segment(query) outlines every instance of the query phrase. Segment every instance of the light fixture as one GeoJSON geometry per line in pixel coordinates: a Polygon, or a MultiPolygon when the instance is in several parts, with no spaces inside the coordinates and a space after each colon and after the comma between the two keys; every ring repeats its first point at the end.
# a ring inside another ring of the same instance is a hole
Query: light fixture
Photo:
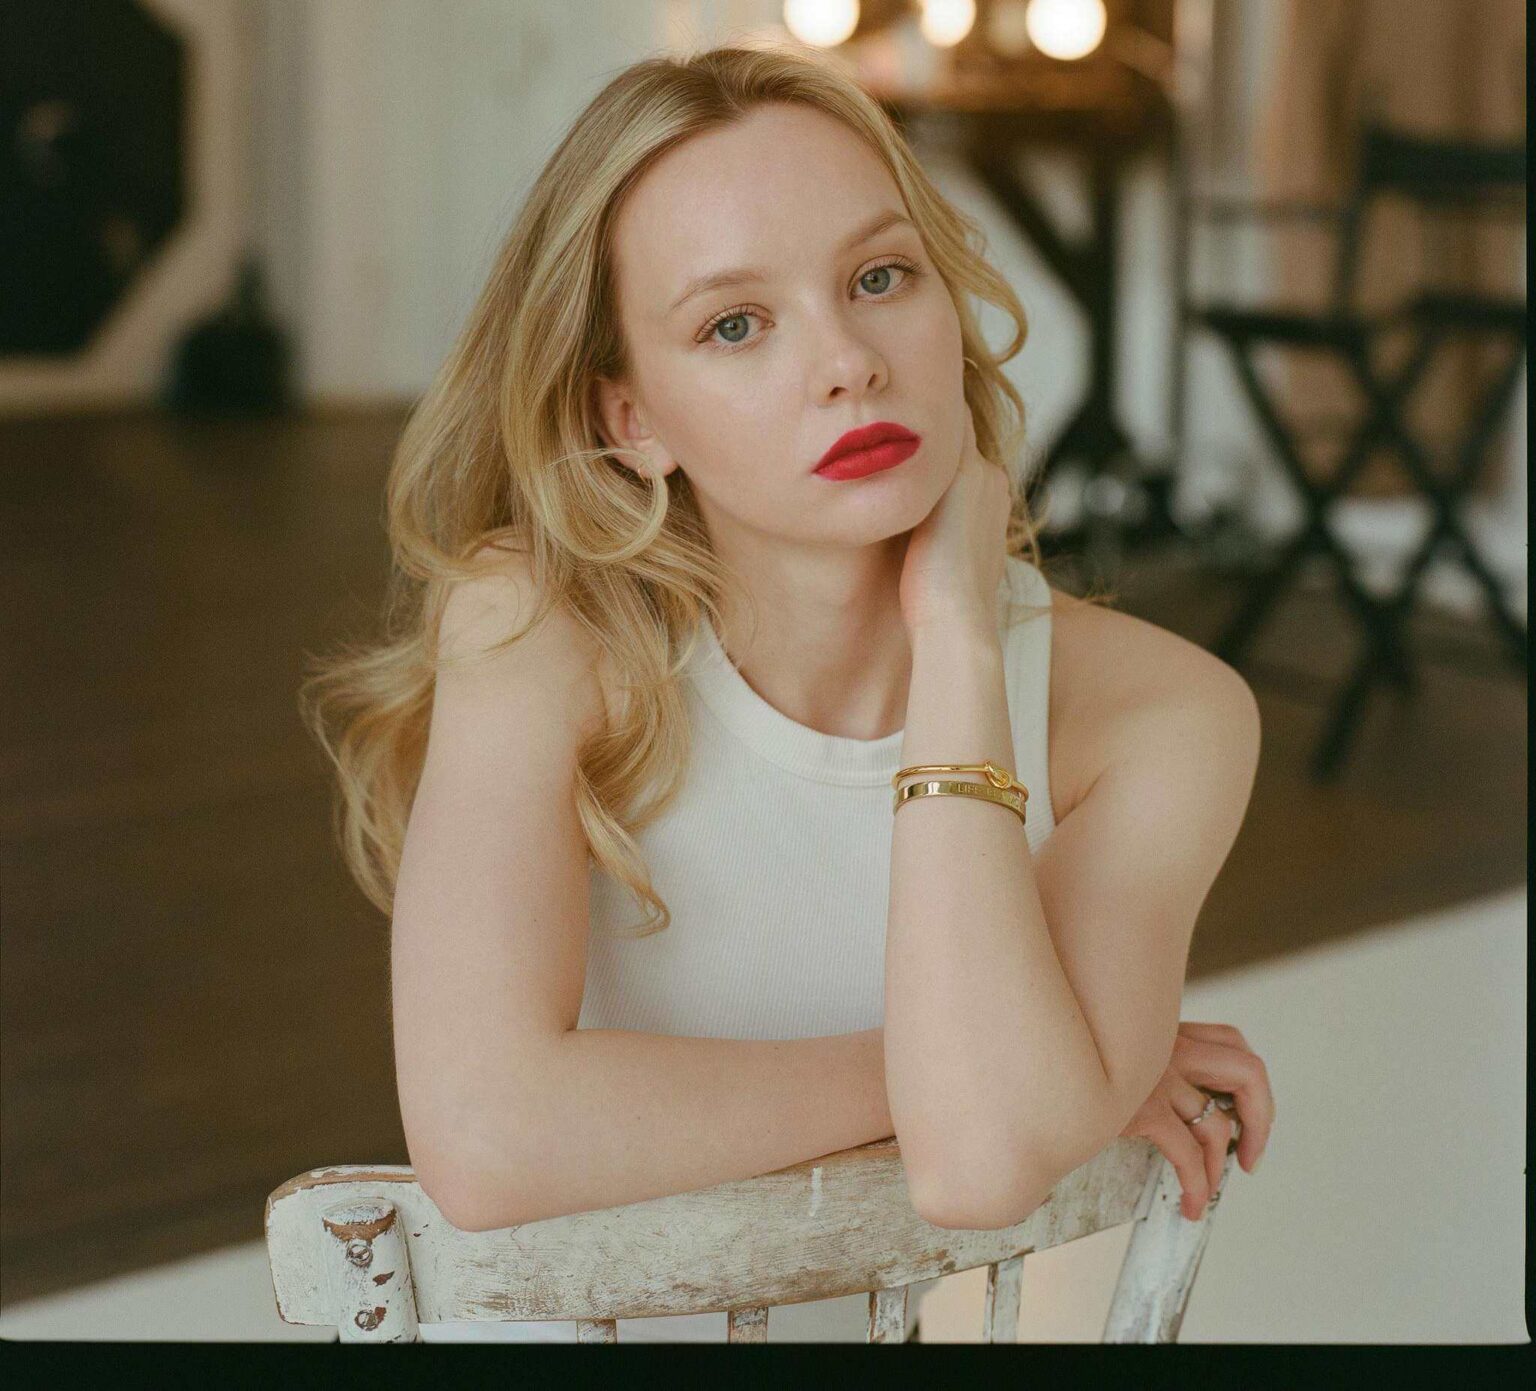
{"type": "Polygon", "coordinates": [[[976,17],[976,0],[921,0],[920,28],[924,38],[937,47],[945,48],[955,46],[970,32],[976,17]]]}
{"type": "Polygon", "coordinates": [[[1026,25],[1029,37],[1039,51],[1052,58],[1070,60],[1083,58],[1096,49],[1105,36],[1108,19],[1104,0],[1030,0],[1026,14],[1026,25]]]}
{"type": "Polygon", "coordinates": [[[832,47],[846,41],[857,27],[860,11],[858,0],[784,0],[783,13],[785,26],[797,40],[815,47],[832,47]]]}

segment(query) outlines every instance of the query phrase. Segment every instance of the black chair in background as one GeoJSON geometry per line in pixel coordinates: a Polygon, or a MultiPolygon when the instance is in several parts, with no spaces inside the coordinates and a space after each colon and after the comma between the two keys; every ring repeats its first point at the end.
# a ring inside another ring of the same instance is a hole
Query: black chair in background
{"type": "Polygon", "coordinates": [[[1426,569],[1442,546],[1454,554],[1477,581],[1504,651],[1523,673],[1529,651],[1526,624],[1512,612],[1500,585],[1461,522],[1460,507],[1514,398],[1526,350],[1526,305],[1523,297],[1501,297],[1441,286],[1437,268],[1424,265],[1416,290],[1388,311],[1364,312],[1357,296],[1358,271],[1370,237],[1372,208],[1384,194],[1405,198],[1430,217],[1525,217],[1526,147],[1428,139],[1370,124],[1362,130],[1352,191],[1342,205],[1204,199],[1194,211],[1220,230],[1237,223],[1312,222],[1333,232],[1336,247],[1330,300],[1319,312],[1208,301],[1184,307],[1190,323],[1211,332],[1225,345],[1259,424],[1305,508],[1306,522],[1257,576],[1213,650],[1236,667],[1305,557],[1319,550],[1331,561],[1340,593],[1366,633],[1364,651],[1338,698],[1313,758],[1312,775],[1321,782],[1336,777],[1373,685],[1383,677],[1407,694],[1416,688],[1404,634],[1426,569]],[[1381,597],[1360,581],[1356,558],[1329,527],[1329,506],[1347,491],[1376,448],[1385,445],[1433,509],[1433,525],[1409,559],[1397,589],[1381,597]],[[1470,402],[1461,430],[1436,468],[1428,444],[1415,436],[1406,418],[1409,403],[1445,344],[1468,339],[1492,340],[1500,346],[1499,362],[1470,402]],[[1285,418],[1255,364],[1258,350],[1271,347],[1332,356],[1344,365],[1361,393],[1363,412],[1344,426],[1285,418]],[[1304,437],[1343,443],[1334,466],[1309,470],[1303,465],[1304,437]],[[1383,367],[1382,343],[1406,338],[1410,347],[1398,366],[1383,367]]]}

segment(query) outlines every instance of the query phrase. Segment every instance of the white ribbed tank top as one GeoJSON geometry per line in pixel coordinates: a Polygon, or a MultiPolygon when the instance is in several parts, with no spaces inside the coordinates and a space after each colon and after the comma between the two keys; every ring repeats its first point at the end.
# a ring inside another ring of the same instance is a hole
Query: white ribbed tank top
{"type": "MultiPolygon", "coordinates": [[[[685,674],[693,741],[688,778],[665,814],[637,835],[657,890],[672,912],[668,928],[645,938],[623,940],[611,932],[638,922],[641,908],[623,887],[591,865],[591,928],[580,1027],[622,1029],[684,1036],[781,1039],[848,1033],[881,1026],[892,823],[892,775],[899,769],[904,730],[870,741],[830,735],[794,722],[758,695],[731,663],[707,621],[685,674]]],[[[1049,786],[1047,728],[1051,626],[1049,586],[1040,571],[1022,557],[1008,557],[998,603],[1016,776],[1030,790],[1025,836],[1036,854],[1055,825],[1049,786]]],[[[769,1314],[768,1341],[864,1342],[868,1332],[867,1294],[776,1307],[769,1314]]],[[[727,1316],[723,1312],[618,1320],[619,1342],[725,1342],[727,1316]]],[[[422,1324],[423,1340],[575,1341],[575,1323],[568,1321],[422,1324]]],[[[911,1330],[930,1280],[912,1287],[906,1326],[911,1330]]]]}

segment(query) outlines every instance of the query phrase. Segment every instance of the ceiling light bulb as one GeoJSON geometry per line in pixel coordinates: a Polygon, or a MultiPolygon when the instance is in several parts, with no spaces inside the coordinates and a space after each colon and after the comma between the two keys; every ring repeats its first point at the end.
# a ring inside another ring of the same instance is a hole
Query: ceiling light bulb
{"type": "Polygon", "coordinates": [[[1052,58],[1070,60],[1083,58],[1096,49],[1103,39],[1107,28],[1107,14],[1104,0],[1030,0],[1026,16],[1029,37],[1041,52],[1052,58]]]}
{"type": "Polygon", "coordinates": [[[920,26],[923,36],[936,47],[951,47],[960,42],[970,32],[976,17],[976,0],[922,0],[920,26]]]}
{"type": "Polygon", "coordinates": [[[858,0],[784,0],[783,11],[785,25],[796,39],[814,47],[832,47],[847,40],[857,27],[860,11],[858,0]]]}

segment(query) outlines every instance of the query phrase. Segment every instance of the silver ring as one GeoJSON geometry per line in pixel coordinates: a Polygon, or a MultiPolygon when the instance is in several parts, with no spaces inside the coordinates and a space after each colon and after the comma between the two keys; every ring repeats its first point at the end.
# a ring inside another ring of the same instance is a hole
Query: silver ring
{"type": "MultiPolygon", "coordinates": [[[[1204,1108],[1198,1116],[1187,1121],[1191,1125],[1199,1124],[1209,1115],[1213,1108],[1230,1113],[1236,1109],[1236,1101],[1232,1094],[1223,1092],[1208,1092],[1203,1088],[1199,1088],[1208,1097],[1204,1108]]],[[[1240,1124],[1239,1118],[1233,1116],[1234,1124],[1240,1124]]]]}

